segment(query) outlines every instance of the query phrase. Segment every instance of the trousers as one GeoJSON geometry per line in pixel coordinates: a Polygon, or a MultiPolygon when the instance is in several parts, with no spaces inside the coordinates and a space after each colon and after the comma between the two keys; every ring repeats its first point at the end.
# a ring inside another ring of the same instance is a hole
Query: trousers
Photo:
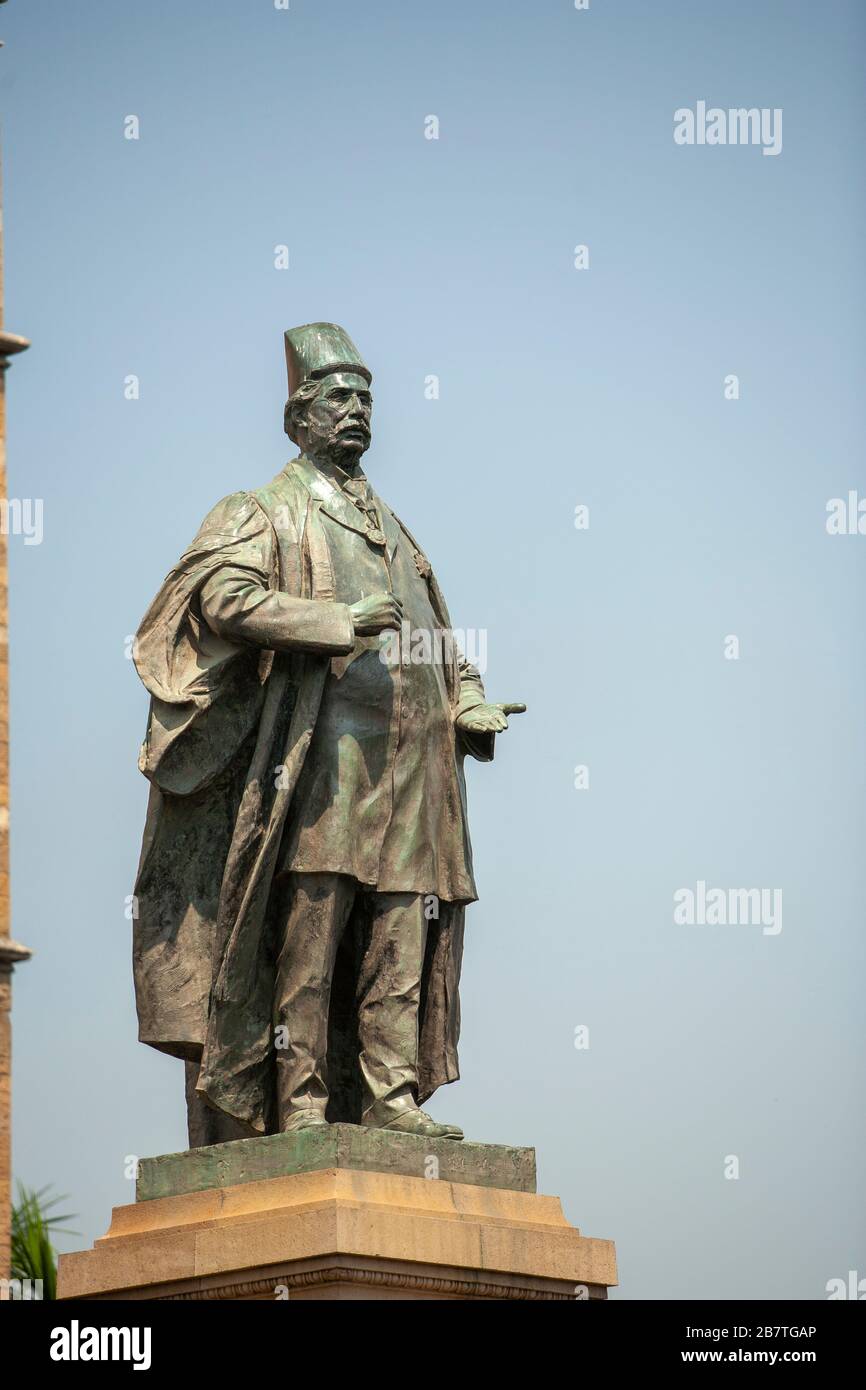
{"type": "MultiPolygon", "coordinates": [[[[274,921],[277,950],[273,1016],[277,1125],[280,1130],[303,1108],[316,1108],[324,1115],[329,1099],[328,1063],[329,1009],[336,956],[349,920],[359,909],[364,928],[357,953],[352,1013],[356,1024],[361,1092],[361,1123],[380,1127],[407,1109],[416,1109],[419,1011],[428,926],[422,894],[378,893],[362,887],[349,876],[329,873],[293,873],[284,876],[274,921]]],[[[186,1096],[190,1148],[195,1148],[248,1137],[249,1128],[212,1108],[196,1093],[199,1061],[186,1062],[186,1096]]]]}
{"type": "Polygon", "coordinates": [[[275,1043],[277,1110],[281,1130],[300,1109],[315,1107],[324,1115],[328,1100],[328,1032],[330,995],[338,944],[361,895],[365,928],[361,944],[356,983],[356,1015],[362,1095],[361,1123],[377,1127],[416,1105],[419,1007],[428,928],[421,893],[379,893],[362,887],[349,876],[327,873],[293,873],[282,922],[276,923],[279,946],[273,1016],[275,1043]]]}

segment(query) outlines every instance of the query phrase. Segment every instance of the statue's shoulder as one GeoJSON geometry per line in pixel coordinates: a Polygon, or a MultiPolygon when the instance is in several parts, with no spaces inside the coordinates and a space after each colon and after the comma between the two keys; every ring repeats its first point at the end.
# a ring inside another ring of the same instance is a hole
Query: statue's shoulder
{"type": "Polygon", "coordinates": [[[279,533],[293,528],[300,531],[310,494],[290,463],[267,484],[250,494],[254,506],[258,507],[279,533]]]}
{"type": "Polygon", "coordinates": [[[283,470],[267,484],[254,489],[234,492],[222,498],[206,516],[199,530],[199,537],[221,535],[231,538],[243,535],[256,536],[275,527],[279,529],[287,524],[286,511],[290,520],[298,516],[307,495],[302,485],[289,467],[283,470]]]}
{"type": "Polygon", "coordinates": [[[208,567],[221,558],[236,558],[242,553],[247,564],[261,569],[263,573],[270,573],[273,553],[273,529],[270,521],[250,491],[239,491],[222,498],[209,512],[169,578],[181,574],[198,575],[202,565],[208,567]]]}
{"type": "Polygon", "coordinates": [[[266,526],[266,520],[255,500],[255,494],[249,491],[237,491],[222,498],[210,511],[205,518],[199,530],[199,535],[221,534],[228,536],[235,536],[242,533],[253,532],[266,526]]]}

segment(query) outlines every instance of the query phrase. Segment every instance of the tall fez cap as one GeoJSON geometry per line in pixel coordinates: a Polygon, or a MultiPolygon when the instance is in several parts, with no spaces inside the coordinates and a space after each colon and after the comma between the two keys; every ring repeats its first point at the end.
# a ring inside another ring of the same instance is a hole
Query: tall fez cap
{"type": "Polygon", "coordinates": [[[337,371],[361,375],[370,384],[373,376],[364,363],[356,347],[343,328],[331,323],[313,323],[284,331],[288,379],[288,389],[290,397],[305,381],[320,379],[337,371]]]}

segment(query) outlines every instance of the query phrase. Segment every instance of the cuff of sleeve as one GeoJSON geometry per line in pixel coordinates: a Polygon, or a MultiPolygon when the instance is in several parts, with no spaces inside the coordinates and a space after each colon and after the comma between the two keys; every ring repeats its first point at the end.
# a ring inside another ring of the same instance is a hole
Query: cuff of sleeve
{"type": "Polygon", "coordinates": [[[348,654],[353,650],[355,643],[355,633],[349,605],[344,603],[334,602],[333,607],[334,611],[333,620],[334,629],[333,636],[334,646],[339,648],[339,655],[348,654]]]}
{"type": "Polygon", "coordinates": [[[488,762],[494,760],[495,741],[496,735],[493,731],[481,732],[473,732],[457,729],[458,746],[463,752],[479,761],[488,762]]]}
{"type": "Polygon", "coordinates": [[[485,702],[485,696],[474,685],[463,685],[453,716],[455,721],[463,714],[485,702]]]}

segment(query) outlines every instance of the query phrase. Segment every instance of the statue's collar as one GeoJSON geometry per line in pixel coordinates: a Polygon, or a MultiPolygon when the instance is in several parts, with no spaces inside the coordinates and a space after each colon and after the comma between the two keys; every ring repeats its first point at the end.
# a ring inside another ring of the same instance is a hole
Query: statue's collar
{"type": "Polygon", "coordinates": [[[305,455],[301,454],[286,466],[295,471],[309,491],[321,501],[330,501],[335,493],[341,497],[349,493],[354,496],[369,488],[368,480],[362,472],[350,475],[335,467],[332,471],[326,470],[317,465],[305,455]],[[361,484],[360,488],[345,486],[352,483],[361,484]]]}
{"type": "MultiPolygon", "coordinates": [[[[322,510],[339,523],[377,543],[384,543],[385,538],[372,517],[354,502],[351,496],[309,459],[304,455],[300,455],[287,466],[287,470],[292,470],[306,489],[320,504],[322,510]]],[[[373,507],[379,506],[371,490],[368,496],[373,507]]],[[[362,475],[358,475],[358,481],[367,481],[362,475]]]]}

